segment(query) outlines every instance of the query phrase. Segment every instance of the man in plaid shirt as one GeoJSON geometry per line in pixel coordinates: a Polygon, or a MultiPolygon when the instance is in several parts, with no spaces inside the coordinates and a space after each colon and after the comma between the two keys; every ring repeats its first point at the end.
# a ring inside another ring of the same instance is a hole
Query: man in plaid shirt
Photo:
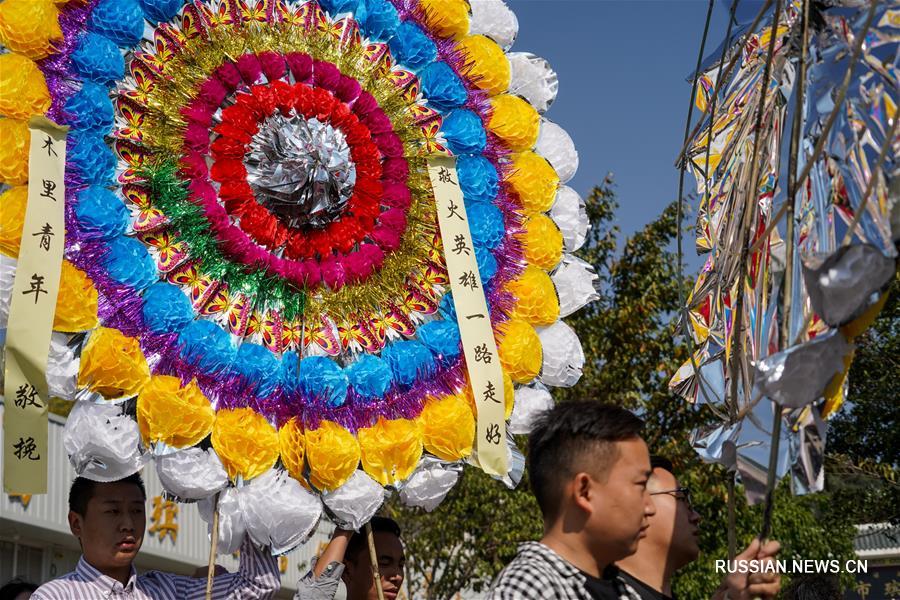
{"type": "Polygon", "coordinates": [[[521,544],[517,557],[497,576],[490,593],[491,600],[639,600],[639,596],[620,576],[613,563],[635,552],[655,510],[647,485],[651,470],[647,446],[640,436],[644,423],[631,413],[618,407],[587,401],[561,403],[538,417],[529,439],[528,469],[531,485],[544,519],[544,535],[540,541],[521,544]]]}

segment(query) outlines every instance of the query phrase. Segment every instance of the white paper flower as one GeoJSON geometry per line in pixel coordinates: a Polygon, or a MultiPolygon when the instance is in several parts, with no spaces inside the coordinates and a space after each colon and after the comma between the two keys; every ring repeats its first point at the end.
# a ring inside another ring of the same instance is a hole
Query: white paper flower
{"type": "Polygon", "coordinates": [[[429,512],[435,509],[446,496],[458,480],[460,468],[458,465],[449,465],[442,460],[423,460],[400,490],[400,498],[403,503],[409,506],[422,508],[429,512]]]}
{"type": "Polygon", "coordinates": [[[77,474],[95,481],[107,482],[121,479],[139,471],[148,459],[143,452],[137,423],[130,417],[122,414],[120,405],[94,403],[89,401],[78,401],[67,418],[64,435],[64,447],[77,474]]]}
{"type": "Polygon", "coordinates": [[[579,164],[579,157],[572,138],[562,127],[551,121],[543,119],[541,123],[539,134],[535,147],[536,151],[547,159],[557,172],[561,183],[565,183],[572,179],[576,172],[579,164]]]}
{"type": "Polygon", "coordinates": [[[205,450],[198,447],[193,447],[161,455],[155,457],[157,473],[162,484],[166,490],[180,499],[191,500],[199,500],[208,497],[225,488],[228,482],[228,478],[223,466],[215,451],[211,449],[205,450]]]}
{"type": "Polygon", "coordinates": [[[540,377],[541,383],[558,387],[571,387],[580,379],[585,359],[581,345],[577,335],[572,328],[562,321],[557,321],[552,325],[538,329],[538,333],[543,349],[543,365],[540,377]]]}
{"type": "MultiPolygon", "coordinates": [[[[223,555],[232,554],[239,549],[246,533],[246,526],[237,488],[227,488],[219,495],[218,504],[219,517],[218,524],[219,537],[216,550],[217,554],[223,555]]],[[[212,530],[214,497],[210,497],[198,503],[198,509],[200,516],[208,525],[207,531],[211,537],[212,530]]]]}
{"type": "Polygon", "coordinates": [[[284,470],[273,468],[238,490],[247,532],[259,546],[270,546],[273,554],[282,554],[298,546],[308,539],[314,530],[322,515],[322,504],[318,497],[308,491],[284,470]]]}
{"type": "Polygon", "coordinates": [[[511,77],[510,84],[508,89],[509,93],[522,96],[532,104],[539,113],[545,112],[556,98],[558,91],[558,80],[557,75],[547,60],[526,52],[516,52],[507,54],[511,68],[511,77]]]}
{"type": "Polygon", "coordinates": [[[332,491],[323,493],[322,498],[324,503],[343,529],[357,530],[370,520],[384,502],[384,490],[381,485],[363,471],[357,470],[343,485],[332,491]]]}
{"type": "Polygon", "coordinates": [[[533,420],[539,413],[548,410],[554,406],[553,398],[547,388],[543,385],[538,383],[517,388],[514,395],[514,406],[507,429],[513,434],[524,435],[531,432],[533,420]]]}
{"type": "Polygon", "coordinates": [[[570,315],[587,304],[599,298],[594,283],[599,279],[590,264],[572,255],[565,255],[558,268],[551,277],[558,293],[560,304],[560,317],[565,317],[570,315]]]}
{"type": "Polygon", "coordinates": [[[513,45],[518,33],[518,21],[514,12],[501,0],[470,0],[471,11],[470,30],[470,35],[482,34],[492,39],[506,51],[513,45]]]}
{"type": "Polygon", "coordinates": [[[550,211],[550,216],[559,227],[562,232],[566,251],[573,252],[584,244],[590,225],[584,201],[575,190],[567,186],[561,186],[558,191],[555,202],[550,211]]]}

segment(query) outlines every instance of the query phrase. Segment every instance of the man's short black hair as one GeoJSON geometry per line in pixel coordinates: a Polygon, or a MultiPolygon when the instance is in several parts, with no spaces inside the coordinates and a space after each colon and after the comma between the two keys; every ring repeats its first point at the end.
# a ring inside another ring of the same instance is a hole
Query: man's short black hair
{"type": "Polygon", "coordinates": [[[14,599],[23,592],[33,592],[39,588],[36,584],[28,582],[18,577],[16,577],[8,582],[0,588],[0,600],[14,599]]]}
{"type": "Polygon", "coordinates": [[[591,401],[572,401],[561,403],[539,415],[529,436],[528,453],[528,472],[533,492],[545,518],[552,517],[558,513],[563,482],[580,471],[586,471],[582,458],[584,454],[590,453],[594,467],[592,474],[604,480],[616,456],[614,442],[641,436],[644,422],[632,413],[620,407],[591,401]]]}
{"type": "Polygon", "coordinates": [[[837,577],[823,574],[811,574],[794,577],[788,586],[783,592],[781,597],[787,600],[841,600],[843,596],[837,577]]]}
{"type": "MultiPolygon", "coordinates": [[[[96,486],[104,484],[82,477],[76,477],[71,486],[68,500],[69,510],[85,517],[89,500],[93,497],[96,486]]],[[[122,479],[110,482],[108,483],[130,483],[135,485],[139,488],[144,499],[146,500],[146,492],[144,484],[139,473],[135,473],[122,479]]]]}
{"type": "Polygon", "coordinates": [[[669,472],[674,476],[675,474],[673,463],[669,459],[659,455],[651,455],[650,459],[651,469],[659,468],[669,472]]]}
{"type": "MultiPolygon", "coordinates": [[[[364,549],[368,552],[367,548],[368,544],[365,526],[358,531],[354,532],[349,541],[344,558],[355,561],[359,553],[364,549]]],[[[382,532],[391,533],[399,538],[401,534],[401,530],[399,524],[395,521],[387,517],[375,516],[370,521],[373,533],[382,532]]]]}

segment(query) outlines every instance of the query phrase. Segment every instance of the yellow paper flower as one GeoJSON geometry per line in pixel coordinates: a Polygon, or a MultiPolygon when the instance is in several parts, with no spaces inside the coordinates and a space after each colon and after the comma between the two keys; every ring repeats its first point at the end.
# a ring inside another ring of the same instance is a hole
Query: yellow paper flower
{"type": "Polygon", "coordinates": [[[78,378],[79,387],[85,387],[100,394],[108,400],[137,395],[149,379],[149,369],[137,339],[126,336],[116,329],[101,327],[91,333],[82,353],[78,378]]]}
{"type": "Polygon", "coordinates": [[[84,272],[77,268],[68,261],[64,260],[62,266],[60,285],[55,311],[53,329],[60,332],[72,333],[90,330],[98,326],[99,322],[97,315],[98,307],[98,293],[93,283],[84,272]]]}
{"type": "MultiPolygon", "coordinates": [[[[42,73],[34,62],[23,56],[16,54],[1,54],[0,59],[0,114],[7,117],[26,120],[32,116],[45,113],[50,107],[51,101],[44,77],[42,73]]],[[[0,4],[1,9],[5,4],[0,4]]]]}
{"type": "Polygon", "coordinates": [[[182,388],[179,377],[161,375],[152,376],[138,396],[136,409],[138,423],[144,443],[162,442],[177,449],[196,445],[210,434],[216,415],[209,401],[194,380],[182,388]]]}
{"type": "Polygon", "coordinates": [[[559,178],[554,168],[545,158],[530,151],[513,154],[512,174],[508,178],[508,182],[519,197],[526,214],[532,214],[548,211],[554,203],[559,182],[559,178]]]}
{"type": "Polygon", "coordinates": [[[0,118],[0,164],[0,182],[12,185],[22,185],[28,181],[28,160],[30,137],[27,122],[15,119],[0,118]]]}
{"type": "Polygon", "coordinates": [[[318,489],[324,491],[334,490],[344,484],[356,470],[360,460],[360,446],[356,438],[348,431],[338,424],[328,421],[322,421],[316,430],[307,430],[304,435],[306,444],[305,451],[310,470],[310,481],[318,489]]]}
{"type": "MultiPolygon", "coordinates": [[[[504,368],[503,373],[504,403],[504,410],[505,418],[508,419],[512,412],[514,404],[514,386],[511,378],[504,368]]],[[[460,392],[459,392],[466,402],[473,414],[477,415],[477,405],[473,393],[471,384],[467,375],[465,385],[460,392]]]]}
{"type": "Polygon", "coordinates": [[[278,431],[280,453],[282,462],[290,475],[299,481],[306,483],[303,475],[304,465],[305,443],[303,427],[297,418],[295,417],[286,422],[278,431]]]}
{"type": "Polygon", "coordinates": [[[491,114],[488,127],[496,135],[514,152],[524,151],[533,148],[538,138],[540,122],[540,118],[534,107],[521,97],[506,94],[502,94],[491,98],[491,114]]]}
{"type": "Polygon", "coordinates": [[[466,0],[420,0],[419,4],[424,11],[426,25],[433,31],[444,37],[458,39],[466,35],[469,30],[469,8],[466,0]]]}
{"type": "Polygon", "coordinates": [[[501,94],[509,88],[511,73],[509,61],[502,49],[497,43],[482,35],[470,35],[461,40],[457,48],[464,56],[465,64],[462,70],[463,74],[471,78],[476,86],[492,95],[501,94]]]}
{"type": "Polygon", "coordinates": [[[405,419],[387,420],[381,417],[373,427],[360,429],[357,433],[360,445],[362,466],[367,473],[382,485],[388,485],[407,478],[415,469],[423,450],[423,438],[421,422],[405,419]]]}
{"type": "Polygon", "coordinates": [[[34,59],[44,58],[50,54],[54,42],[62,39],[62,32],[58,22],[58,11],[54,3],[46,0],[6,0],[0,4],[0,42],[12,50],[34,59]]]}
{"type": "Polygon", "coordinates": [[[439,399],[433,398],[428,400],[420,416],[423,426],[423,438],[424,448],[439,458],[450,461],[458,460],[471,454],[475,432],[475,417],[466,399],[456,394],[445,396],[439,399]]]}
{"type": "Polygon", "coordinates": [[[16,186],[9,189],[0,196],[0,205],[2,209],[0,213],[0,252],[13,258],[18,256],[21,240],[21,235],[23,227],[28,193],[27,186],[16,186]]]}
{"type": "Polygon", "coordinates": [[[878,300],[857,318],[840,327],[840,331],[849,342],[866,331],[872,325],[884,306],[888,298],[888,293],[884,292],[878,300]]]}
{"type": "Polygon", "coordinates": [[[517,301],[511,312],[510,317],[521,319],[533,325],[551,325],[559,318],[560,308],[556,289],[549,275],[542,269],[533,265],[528,265],[520,276],[507,285],[507,290],[516,297],[517,301]]]}
{"type": "Polygon", "coordinates": [[[527,383],[534,379],[539,373],[542,365],[542,348],[540,340],[534,328],[521,319],[511,319],[501,326],[502,336],[498,349],[501,362],[513,381],[517,383],[527,383]]]}
{"type": "Polygon", "coordinates": [[[235,479],[240,475],[245,481],[259,476],[271,468],[279,457],[279,439],[275,428],[261,415],[250,408],[236,408],[217,411],[212,431],[211,442],[230,478],[235,479]]]}
{"type": "Polygon", "coordinates": [[[821,415],[823,419],[827,419],[838,410],[841,408],[844,400],[844,394],[845,384],[855,353],[855,349],[851,349],[843,358],[843,367],[842,372],[835,375],[830,381],[823,392],[824,402],[821,415]]]}
{"type": "Polygon", "coordinates": [[[546,271],[550,271],[557,266],[562,256],[563,248],[563,237],[559,228],[551,218],[543,214],[536,214],[527,220],[524,226],[524,232],[522,236],[524,256],[528,262],[546,271]]]}

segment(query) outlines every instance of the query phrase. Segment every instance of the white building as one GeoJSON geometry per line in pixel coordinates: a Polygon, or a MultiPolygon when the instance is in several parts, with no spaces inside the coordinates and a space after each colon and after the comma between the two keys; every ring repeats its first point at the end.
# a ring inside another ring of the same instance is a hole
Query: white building
{"type": "MultiPolygon", "coordinates": [[[[49,449],[48,494],[23,498],[0,495],[0,586],[16,575],[39,584],[73,570],[80,555],[78,542],[70,532],[67,519],[68,509],[68,491],[75,474],[67,459],[63,446],[64,419],[52,414],[49,418],[49,449]]],[[[163,497],[163,490],[154,468],[145,468],[142,472],[147,492],[147,531],[136,564],[139,571],[155,569],[187,575],[208,564],[209,542],[206,523],[201,520],[196,505],[167,503],[163,497]]],[[[296,589],[297,582],[307,570],[311,558],[328,542],[331,527],[324,522],[309,542],[280,559],[282,590],[278,598],[290,598],[296,589]]],[[[217,562],[232,571],[236,570],[239,561],[233,556],[220,556],[217,562]]]]}

